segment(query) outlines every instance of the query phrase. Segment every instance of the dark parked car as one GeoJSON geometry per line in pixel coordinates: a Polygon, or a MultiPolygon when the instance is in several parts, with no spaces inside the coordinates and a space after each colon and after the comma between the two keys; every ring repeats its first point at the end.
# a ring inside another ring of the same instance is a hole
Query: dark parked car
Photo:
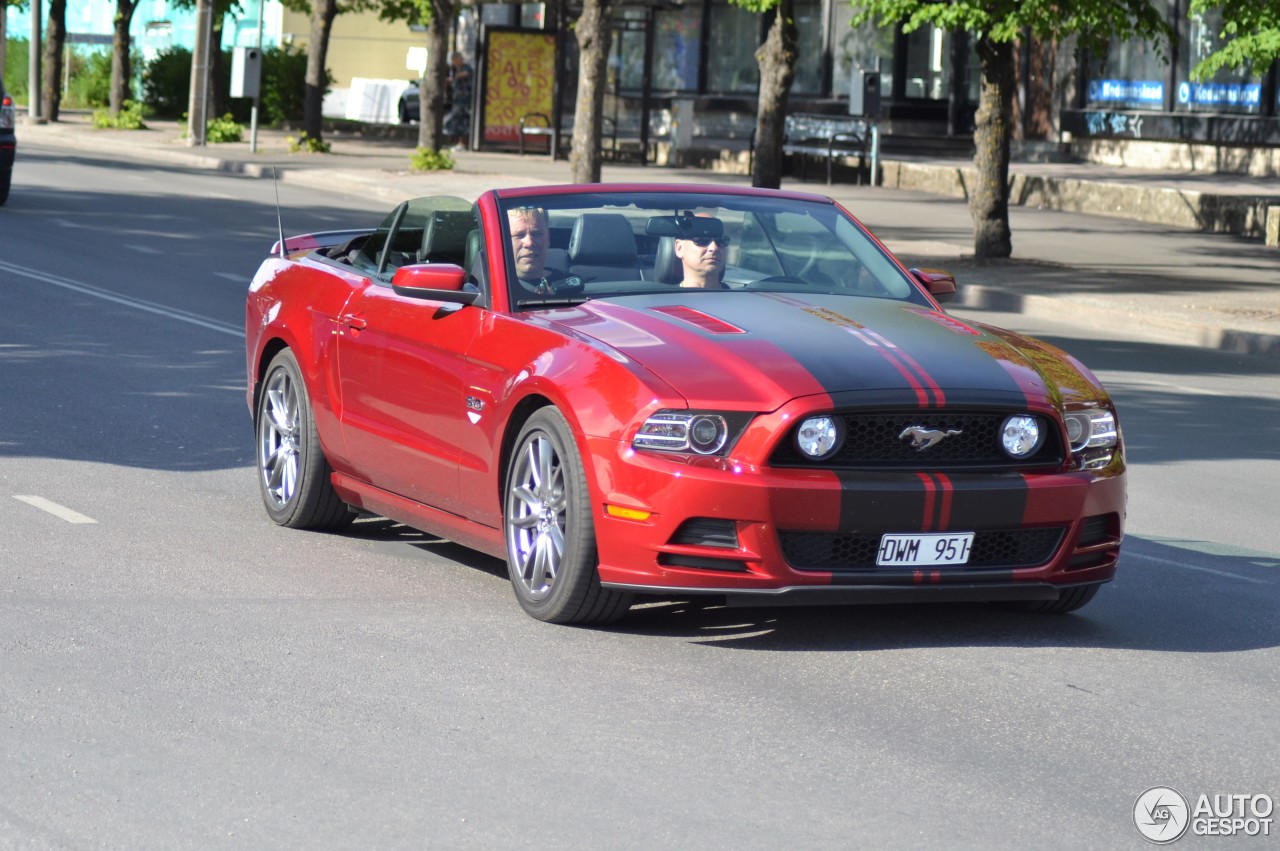
{"type": "Polygon", "coordinates": [[[406,124],[420,121],[420,98],[419,89],[416,83],[410,83],[409,87],[401,93],[397,112],[399,123],[406,124]]]}
{"type": "Polygon", "coordinates": [[[6,202],[10,191],[11,176],[16,152],[15,119],[15,110],[11,99],[4,87],[3,79],[0,77],[0,206],[6,202]]]}

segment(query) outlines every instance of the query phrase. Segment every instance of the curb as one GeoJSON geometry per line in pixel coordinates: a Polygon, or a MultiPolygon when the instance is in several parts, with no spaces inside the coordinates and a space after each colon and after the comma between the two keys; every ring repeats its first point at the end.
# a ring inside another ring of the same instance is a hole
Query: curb
{"type": "Polygon", "coordinates": [[[1147,315],[1124,309],[1104,307],[1065,297],[1028,294],[981,284],[970,284],[961,288],[960,298],[954,305],[962,308],[994,310],[1041,318],[1065,320],[1120,334],[1131,333],[1136,326],[1170,344],[1219,351],[1228,353],[1280,359],[1280,336],[1226,328],[1220,328],[1147,315]]]}

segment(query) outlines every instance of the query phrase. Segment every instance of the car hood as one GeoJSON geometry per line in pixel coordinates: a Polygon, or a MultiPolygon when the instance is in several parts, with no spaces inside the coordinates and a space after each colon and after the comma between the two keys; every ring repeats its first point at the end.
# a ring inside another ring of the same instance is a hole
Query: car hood
{"type": "Polygon", "coordinates": [[[673,295],[641,295],[591,301],[567,310],[556,310],[547,317],[568,333],[589,337],[645,366],[683,395],[691,406],[772,410],[797,397],[826,393],[838,404],[879,403],[931,407],[968,402],[1026,403],[1032,406],[1059,406],[1063,401],[1100,400],[1106,396],[1092,375],[1076,360],[1048,344],[992,327],[966,323],[926,306],[895,300],[834,295],[755,292],[709,292],[673,295]]]}

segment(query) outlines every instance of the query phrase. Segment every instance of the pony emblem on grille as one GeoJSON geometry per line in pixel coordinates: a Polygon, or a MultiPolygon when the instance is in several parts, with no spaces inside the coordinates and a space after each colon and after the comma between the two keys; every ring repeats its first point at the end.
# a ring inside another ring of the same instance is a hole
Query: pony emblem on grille
{"type": "Polygon", "coordinates": [[[944,430],[915,425],[905,428],[899,435],[900,440],[910,438],[912,447],[921,452],[929,449],[948,437],[957,436],[962,433],[962,429],[950,429],[944,430]]]}

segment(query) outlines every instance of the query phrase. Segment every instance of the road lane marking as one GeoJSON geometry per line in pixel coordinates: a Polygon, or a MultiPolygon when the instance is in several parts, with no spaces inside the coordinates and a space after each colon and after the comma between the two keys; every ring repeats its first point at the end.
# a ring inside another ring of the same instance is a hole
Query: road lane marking
{"type": "Polygon", "coordinates": [[[1250,577],[1206,567],[1188,564],[1184,562],[1136,553],[1131,550],[1125,553],[1126,558],[1135,558],[1162,565],[1178,567],[1186,569],[1251,583],[1268,585],[1272,583],[1267,580],[1250,577]]]}
{"type": "Polygon", "coordinates": [[[0,260],[0,270],[19,276],[66,289],[133,309],[158,315],[243,339],[243,328],[142,299],[119,295],[84,283],[41,272],[0,260]]]}
{"type": "Polygon", "coordinates": [[[125,247],[141,253],[157,255],[161,253],[160,250],[150,246],[134,244],[125,244],[125,247]]]}
{"type": "Polygon", "coordinates": [[[213,272],[215,276],[235,282],[248,284],[250,279],[245,277],[244,275],[222,272],[213,272]]]}
{"type": "Polygon", "coordinates": [[[98,521],[83,514],[39,496],[29,495],[14,495],[14,498],[57,517],[69,523],[76,524],[94,524],[98,521]]]}

